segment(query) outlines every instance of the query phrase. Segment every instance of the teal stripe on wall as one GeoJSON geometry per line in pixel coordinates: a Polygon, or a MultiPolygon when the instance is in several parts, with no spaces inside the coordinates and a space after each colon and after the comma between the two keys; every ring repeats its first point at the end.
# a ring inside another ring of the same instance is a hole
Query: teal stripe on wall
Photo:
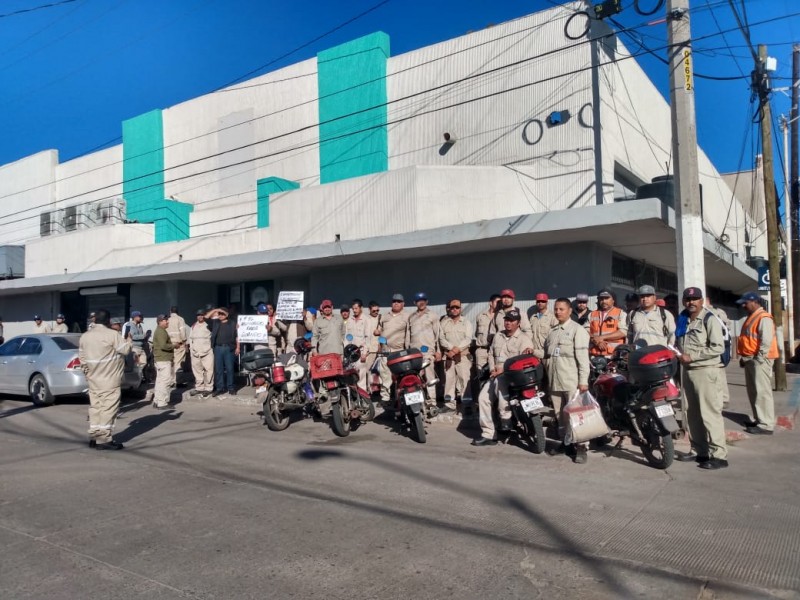
{"type": "Polygon", "coordinates": [[[386,66],[389,55],[389,36],[381,31],[318,53],[318,75],[320,134],[320,183],[326,183],[388,170],[388,155],[386,66]]]}
{"type": "Polygon", "coordinates": [[[269,226],[269,200],[271,194],[288,191],[299,188],[300,183],[276,177],[270,177],[257,180],[257,228],[264,228],[269,226]]]}
{"type": "Polygon", "coordinates": [[[189,215],[193,210],[193,205],[165,199],[164,181],[163,119],[161,110],[154,110],[123,122],[123,194],[126,201],[126,218],[144,223],[155,223],[155,242],[160,243],[188,239],[190,235],[189,215]]]}

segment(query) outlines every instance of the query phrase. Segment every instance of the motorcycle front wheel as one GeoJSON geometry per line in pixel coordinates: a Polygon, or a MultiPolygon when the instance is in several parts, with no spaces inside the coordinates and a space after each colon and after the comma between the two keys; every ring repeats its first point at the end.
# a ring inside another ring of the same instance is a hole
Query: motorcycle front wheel
{"type": "Polygon", "coordinates": [[[273,431],[280,431],[284,430],[288,427],[290,419],[289,414],[281,410],[280,407],[285,401],[285,391],[274,388],[270,388],[264,401],[263,406],[263,419],[268,428],[273,431]]]}
{"type": "Polygon", "coordinates": [[[408,416],[412,418],[411,422],[412,428],[414,431],[415,438],[418,443],[426,443],[426,434],[424,426],[424,417],[422,411],[418,412],[420,413],[414,414],[412,413],[408,416]]]}
{"type": "Polygon", "coordinates": [[[332,417],[332,426],[335,434],[340,437],[345,437],[349,435],[351,428],[351,404],[349,398],[348,390],[343,390],[339,397],[339,401],[333,403],[331,407],[332,417]]]}
{"type": "Polygon", "coordinates": [[[674,443],[670,434],[662,434],[660,429],[655,421],[653,416],[648,412],[643,412],[637,418],[637,422],[644,438],[640,446],[643,454],[648,463],[653,467],[659,469],[667,469],[673,463],[674,457],[674,443]]]}
{"type": "Polygon", "coordinates": [[[530,415],[520,408],[517,415],[517,426],[520,437],[524,439],[533,453],[540,454],[545,451],[546,443],[546,439],[541,414],[530,415]]]}

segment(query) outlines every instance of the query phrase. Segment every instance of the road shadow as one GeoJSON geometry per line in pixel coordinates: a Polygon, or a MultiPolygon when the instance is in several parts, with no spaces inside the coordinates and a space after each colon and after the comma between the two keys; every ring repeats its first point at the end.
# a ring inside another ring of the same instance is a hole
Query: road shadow
{"type": "Polygon", "coordinates": [[[126,443],[158,427],[168,421],[178,420],[184,414],[181,412],[176,413],[172,411],[158,411],[160,412],[136,418],[129,422],[126,429],[115,434],[114,439],[122,443],[126,443]]]}
{"type": "Polygon", "coordinates": [[[0,412],[0,419],[4,419],[10,417],[35,410],[38,408],[45,408],[36,404],[31,403],[25,406],[18,406],[14,408],[0,412]]]}

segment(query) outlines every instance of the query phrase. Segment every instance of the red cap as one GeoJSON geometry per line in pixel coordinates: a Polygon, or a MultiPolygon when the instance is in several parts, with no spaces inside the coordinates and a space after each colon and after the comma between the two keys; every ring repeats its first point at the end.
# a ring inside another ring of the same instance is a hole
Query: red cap
{"type": "Polygon", "coordinates": [[[540,293],[536,294],[535,299],[537,301],[548,301],[549,299],[548,295],[545,293],[540,293]]]}
{"type": "Polygon", "coordinates": [[[321,309],[328,307],[332,308],[333,304],[331,300],[329,299],[325,299],[321,302],[320,306],[320,310],[321,309]]]}
{"type": "Polygon", "coordinates": [[[500,296],[508,296],[512,298],[513,299],[515,299],[515,294],[513,290],[511,289],[504,289],[500,291],[500,296]]]}
{"type": "Polygon", "coordinates": [[[656,301],[656,305],[660,307],[664,307],[666,306],[665,301],[664,299],[657,299],[656,301]]]}

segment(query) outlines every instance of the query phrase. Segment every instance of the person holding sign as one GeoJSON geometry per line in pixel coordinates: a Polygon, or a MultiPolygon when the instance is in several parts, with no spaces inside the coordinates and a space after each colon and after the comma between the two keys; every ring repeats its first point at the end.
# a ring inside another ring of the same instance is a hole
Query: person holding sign
{"type": "MultiPolygon", "coordinates": [[[[276,355],[282,350],[283,338],[283,333],[287,330],[287,326],[283,322],[278,320],[276,314],[274,305],[270,303],[260,303],[257,307],[257,311],[259,315],[266,315],[268,318],[266,325],[265,325],[268,337],[267,346],[276,355]]],[[[266,346],[256,344],[255,349],[263,348],[266,346]]]]}

